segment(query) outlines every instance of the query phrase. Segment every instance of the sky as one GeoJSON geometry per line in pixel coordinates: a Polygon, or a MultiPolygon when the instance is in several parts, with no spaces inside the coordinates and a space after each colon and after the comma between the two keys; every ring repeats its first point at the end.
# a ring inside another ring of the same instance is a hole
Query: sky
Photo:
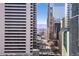
{"type": "MultiPolygon", "coordinates": [[[[39,3],[37,6],[37,24],[46,24],[47,22],[47,3],[39,3]]],[[[53,7],[53,14],[54,18],[58,20],[60,18],[64,17],[65,8],[65,4],[63,3],[51,3],[51,7],[53,7]]]]}

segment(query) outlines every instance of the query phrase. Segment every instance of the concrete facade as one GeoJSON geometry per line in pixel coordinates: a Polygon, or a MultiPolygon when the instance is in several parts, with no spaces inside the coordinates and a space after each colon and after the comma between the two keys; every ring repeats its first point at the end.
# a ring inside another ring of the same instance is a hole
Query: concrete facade
{"type": "Polygon", "coordinates": [[[37,43],[33,43],[36,41],[36,4],[34,3],[0,3],[0,55],[33,55],[33,49],[36,44],[37,43]]]}

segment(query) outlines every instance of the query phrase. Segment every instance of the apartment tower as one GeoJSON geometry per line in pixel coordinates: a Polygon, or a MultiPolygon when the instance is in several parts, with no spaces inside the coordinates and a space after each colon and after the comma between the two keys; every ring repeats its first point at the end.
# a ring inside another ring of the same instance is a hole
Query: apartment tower
{"type": "Polygon", "coordinates": [[[33,49],[34,49],[38,48],[36,46],[36,30],[37,32],[36,23],[36,4],[34,3],[0,3],[0,55],[33,55],[33,49]]]}

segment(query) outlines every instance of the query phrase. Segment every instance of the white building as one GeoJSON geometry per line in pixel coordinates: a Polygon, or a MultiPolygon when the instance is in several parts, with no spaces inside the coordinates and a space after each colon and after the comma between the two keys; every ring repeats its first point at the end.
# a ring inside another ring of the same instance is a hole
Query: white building
{"type": "Polygon", "coordinates": [[[34,47],[36,50],[36,41],[35,43],[36,39],[36,4],[34,3],[0,3],[0,55],[32,55],[33,49],[34,47]]]}

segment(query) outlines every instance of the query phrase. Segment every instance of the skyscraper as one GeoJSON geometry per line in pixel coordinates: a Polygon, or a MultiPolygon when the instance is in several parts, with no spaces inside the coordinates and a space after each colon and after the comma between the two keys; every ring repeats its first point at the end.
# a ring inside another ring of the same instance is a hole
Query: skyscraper
{"type": "Polygon", "coordinates": [[[33,55],[33,49],[34,49],[38,48],[36,46],[36,30],[37,32],[36,23],[36,4],[34,3],[0,3],[0,55],[33,55]]]}
{"type": "Polygon", "coordinates": [[[53,8],[49,6],[51,5],[49,3],[48,5],[48,13],[47,24],[47,28],[48,40],[50,41],[55,39],[54,35],[55,33],[55,28],[54,21],[53,12],[53,8]]]}
{"type": "Polygon", "coordinates": [[[55,54],[59,53],[58,52],[58,48],[59,49],[57,45],[56,34],[55,26],[53,14],[53,7],[50,7],[50,4],[48,4],[48,12],[47,25],[47,35],[48,45],[52,53],[53,52],[55,54]]]}
{"type": "Polygon", "coordinates": [[[71,5],[72,4],[68,3],[64,6],[66,6],[65,9],[66,10],[65,13],[65,28],[69,28],[69,23],[71,16],[71,5]]]}
{"type": "Polygon", "coordinates": [[[65,17],[60,21],[62,21],[61,24],[62,25],[61,28],[61,34],[60,32],[61,36],[60,38],[62,39],[60,39],[62,42],[62,55],[69,55],[69,25],[71,14],[71,5],[72,4],[68,3],[66,4],[65,5],[65,17]]]}
{"type": "Polygon", "coordinates": [[[71,7],[70,5],[71,9],[70,12],[71,10],[71,15],[69,23],[69,55],[75,55],[73,56],[78,55],[79,55],[78,53],[79,51],[79,31],[78,27],[79,21],[79,15],[78,17],[79,13],[79,4],[77,3],[71,3],[71,7]]]}

